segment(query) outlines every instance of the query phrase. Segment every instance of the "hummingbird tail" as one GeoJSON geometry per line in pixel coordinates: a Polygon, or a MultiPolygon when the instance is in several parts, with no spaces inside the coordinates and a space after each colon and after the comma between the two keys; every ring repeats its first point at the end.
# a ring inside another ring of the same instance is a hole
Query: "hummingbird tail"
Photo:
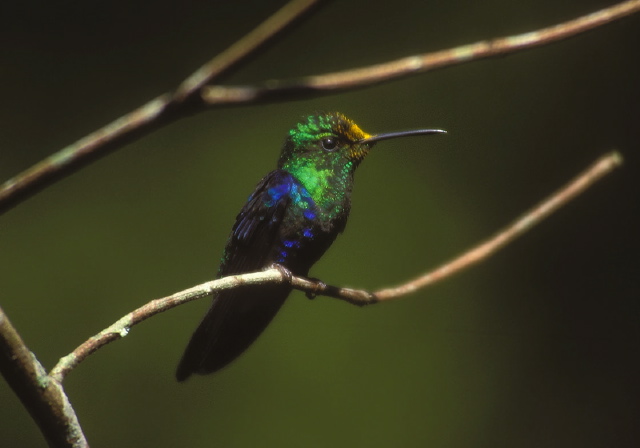
{"type": "Polygon", "coordinates": [[[263,285],[259,287],[226,291],[219,294],[214,298],[213,303],[192,336],[177,368],[176,377],[177,381],[183,381],[193,374],[207,374],[215,372],[230,363],[250,346],[266,327],[278,311],[291,291],[290,287],[286,285],[275,285],[266,287],[263,285]]]}

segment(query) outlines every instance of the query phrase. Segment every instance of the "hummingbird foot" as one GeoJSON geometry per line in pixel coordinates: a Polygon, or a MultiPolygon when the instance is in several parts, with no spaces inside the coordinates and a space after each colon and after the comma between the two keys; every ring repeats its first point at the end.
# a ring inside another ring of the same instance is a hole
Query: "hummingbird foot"
{"type": "Polygon", "coordinates": [[[269,267],[279,270],[281,274],[284,278],[286,282],[287,283],[291,284],[292,283],[293,275],[290,270],[283,266],[283,265],[276,263],[274,263],[269,267]]]}
{"type": "MultiPolygon", "coordinates": [[[[307,281],[308,280],[314,284],[313,290],[305,292],[306,297],[311,300],[315,299],[319,292],[324,291],[329,287],[324,282],[317,278],[307,277],[307,281]]],[[[292,284],[293,275],[291,271],[282,265],[277,263],[273,263],[270,267],[278,270],[284,278],[286,283],[292,284]]]]}
{"type": "Polygon", "coordinates": [[[317,278],[308,278],[308,280],[314,283],[314,287],[313,291],[306,291],[305,294],[308,299],[312,300],[316,298],[318,294],[318,292],[323,291],[327,289],[327,284],[324,283],[324,282],[317,278]]]}

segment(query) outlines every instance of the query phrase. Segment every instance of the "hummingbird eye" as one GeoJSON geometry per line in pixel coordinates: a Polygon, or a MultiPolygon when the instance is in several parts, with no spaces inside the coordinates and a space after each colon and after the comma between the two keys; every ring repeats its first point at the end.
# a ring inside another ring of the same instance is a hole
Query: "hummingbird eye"
{"type": "Polygon", "coordinates": [[[332,151],[335,150],[338,144],[338,140],[336,137],[330,136],[322,139],[322,148],[328,151],[332,151]]]}

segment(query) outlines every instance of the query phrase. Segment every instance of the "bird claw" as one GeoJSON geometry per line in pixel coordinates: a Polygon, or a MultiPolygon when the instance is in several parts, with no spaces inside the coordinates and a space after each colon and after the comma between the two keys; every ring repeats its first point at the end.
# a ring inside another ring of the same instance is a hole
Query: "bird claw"
{"type": "Polygon", "coordinates": [[[309,278],[310,281],[314,282],[314,290],[312,291],[306,291],[305,294],[308,299],[312,300],[316,298],[318,294],[319,291],[324,291],[327,287],[327,285],[319,279],[315,278],[309,278]]]}
{"type": "Polygon", "coordinates": [[[287,283],[291,284],[293,276],[290,270],[280,264],[274,263],[272,267],[280,271],[281,275],[285,278],[287,283]]]}
{"type": "MultiPolygon", "coordinates": [[[[312,291],[306,291],[305,294],[308,299],[312,300],[319,294],[317,293],[327,289],[327,285],[319,279],[315,278],[308,278],[309,281],[314,283],[314,287],[312,291]]],[[[292,284],[293,275],[291,271],[285,267],[279,264],[275,263],[270,266],[280,271],[281,275],[285,278],[287,283],[292,284]]]]}

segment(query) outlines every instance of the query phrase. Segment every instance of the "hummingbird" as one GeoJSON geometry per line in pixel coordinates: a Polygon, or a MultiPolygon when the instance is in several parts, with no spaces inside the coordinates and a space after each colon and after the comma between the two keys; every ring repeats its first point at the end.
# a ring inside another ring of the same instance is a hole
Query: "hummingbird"
{"type": "MultiPolygon", "coordinates": [[[[237,217],[225,247],[217,277],[258,271],[280,265],[296,276],[307,276],[311,267],[325,252],[344,229],[350,212],[355,170],[378,141],[400,137],[446,133],[437,129],[423,129],[371,135],[363,131],[351,120],[342,114],[335,112],[310,115],[304,118],[291,129],[286,138],[275,170],[267,174],[258,184],[237,217]]],[[[193,334],[177,367],[176,375],[177,381],[183,381],[193,374],[210,374],[226,366],[248,348],[263,331],[284,303],[292,288],[286,284],[252,286],[218,292],[203,319],[193,334]]]]}

